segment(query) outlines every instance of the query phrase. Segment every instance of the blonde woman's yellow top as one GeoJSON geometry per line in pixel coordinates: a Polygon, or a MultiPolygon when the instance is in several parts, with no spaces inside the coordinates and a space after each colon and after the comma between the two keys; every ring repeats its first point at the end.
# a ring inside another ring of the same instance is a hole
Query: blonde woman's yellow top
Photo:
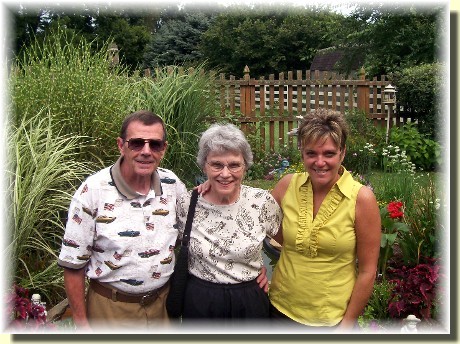
{"type": "Polygon", "coordinates": [[[333,326],[339,323],[344,315],[357,277],[356,260],[356,239],[354,227],[355,219],[355,208],[358,192],[362,185],[354,180],[349,172],[344,169],[343,174],[325,198],[314,220],[313,217],[313,195],[311,182],[307,173],[297,173],[293,176],[281,205],[283,212],[283,246],[280,257],[273,274],[270,289],[270,300],[277,309],[295,321],[311,326],[333,326]]]}

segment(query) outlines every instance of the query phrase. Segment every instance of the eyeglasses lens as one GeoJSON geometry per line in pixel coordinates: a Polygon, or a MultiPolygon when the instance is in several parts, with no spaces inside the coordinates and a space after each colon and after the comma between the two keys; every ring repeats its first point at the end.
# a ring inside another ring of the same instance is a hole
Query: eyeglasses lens
{"type": "Polygon", "coordinates": [[[243,168],[244,164],[236,163],[232,163],[228,165],[223,164],[218,162],[210,162],[212,163],[208,163],[208,164],[214,172],[218,172],[222,171],[225,167],[227,167],[229,171],[234,173],[238,172],[243,168]]]}
{"type": "Polygon", "coordinates": [[[159,140],[137,138],[133,138],[133,139],[126,140],[128,143],[128,148],[129,148],[134,151],[138,151],[142,150],[146,142],[148,142],[151,150],[156,152],[161,151],[164,149],[164,142],[159,140]]]}

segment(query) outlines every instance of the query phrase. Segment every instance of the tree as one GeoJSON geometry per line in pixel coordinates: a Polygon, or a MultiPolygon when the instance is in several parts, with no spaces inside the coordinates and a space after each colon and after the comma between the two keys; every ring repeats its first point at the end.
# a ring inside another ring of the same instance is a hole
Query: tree
{"type": "Polygon", "coordinates": [[[204,33],[200,49],[211,65],[225,72],[240,76],[246,64],[250,66],[251,76],[257,77],[278,71],[287,71],[297,69],[308,69],[317,50],[331,46],[337,38],[337,34],[345,34],[334,29],[345,19],[342,15],[330,11],[325,7],[280,7],[269,6],[260,8],[234,7],[221,13],[211,25],[209,29],[204,33]]]}
{"type": "Polygon", "coordinates": [[[13,55],[17,54],[22,49],[28,46],[36,37],[40,42],[50,30],[59,27],[81,38],[93,43],[94,51],[109,41],[113,41],[118,45],[120,58],[132,71],[141,63],[146,45],[150,39],[152,22],[156,23],[156,10],[140,11],[115,10],[111,8],[104,9],[96,6],[81,5],[64,6],[59,5],[47,6],[40,9],[27,8],[23,6],[10,7],[14,22],[12,36],[14,40],[13,55]]]}
{"type": "Polygon", "coordinates": [[[18,53],[23,47],[28,45],[35,40],[36,36],[45,31],[50,24],[44,20],[48,12],[47,8],[41,9],[27,8],[24,6],[12,5],[8,8],[11,14],[13,32],[10,33],[11,41],[11,52],[13,56],[18,53]]]}
{"type": "Polygon", "coordinates": [[[203,12],[191,11],[193,12],[184,12],[163,21],[157,31],[152,37],[150,44],[147,47],[143,58],[144,64],[144,68],[153,68],[161,66],[174,65],[196,65],[204,58],[198,48],[202,35],[208,28],[213,19],[214,15],[203,12]]]}
{"type": "Polygon", "coordinates": [[[97,17],[95,25],[96,25],[95,33],[99,42],[103,42],[112,40],[117,44],[119,51],[121,61],[127,65],[132,70],[136,69],[141,66],[143,57],[147,44],[150,40],[151,34],[144,20],[148,15],[141,13],[123,12],[119,13],[101,14],[97,17]]]}
{"type": "MultiPolygon", "coordinates": [[[[364,66],[367,72],[371,77],[386,74],[424,63],[432,63],[437,61],[437,56],[440,46],[439,38],[442,28],[439,24],[444,9],[440,7],[422,8],[398,6],[389,9],[382,6],[378,7],[371,7],[371,5],[362,5],[357,7],[347,22],[350,32],[339,44],[347,50],[346,56],[351,57],[356,56],[357,52],[364,55],[365,61],[364,66]]],[[[342,68],[346,69],[351,59],[342,61],[342,68]]]]}

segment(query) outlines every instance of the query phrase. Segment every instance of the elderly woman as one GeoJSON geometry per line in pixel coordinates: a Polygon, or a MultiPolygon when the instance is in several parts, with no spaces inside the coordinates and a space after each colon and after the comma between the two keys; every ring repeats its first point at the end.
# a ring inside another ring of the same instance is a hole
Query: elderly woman
{"type": "Polygon", "coordinates": [[[281,206],[284,215],[281,229],[274,239],[282,245],[280,258],[274,270],[270,288],[271,317],[284,323],[302,324],[317,329],[351,330],[355,325],[372,292],[375,279],[380,246],[381,225],[378,205],[371,189],[358,183],[342,165],[346,150],[347,126],[343,117],[339,112],[325,109],[317,109],[304,118],[298,129],[298,139],[305,172],[285,175],[274,188],[272,194],[281,206]]]}
{"type": "MultiPolygon", "coordinates": [[[[264,190],[242,185],[243,177],[253,161],[251,148],[242,132],[232,124],[215,124],[203,133],[200,140],[197,162],[207,176],[210,190],[198,198],[190,236],[189,253],[189,274],[182,320],[193,319],[254,319],[269,318],[269,303],[267,294],[259,286],[256,280],[263,265],[262,252],[263,241],[266,235],[275,235],[280,225],[282,214],[279,206],[269,192],[264,190]]],[[[179,234],[183,234],[190,200],[190,192],[178,199],[177,207],[179,234]]]]}

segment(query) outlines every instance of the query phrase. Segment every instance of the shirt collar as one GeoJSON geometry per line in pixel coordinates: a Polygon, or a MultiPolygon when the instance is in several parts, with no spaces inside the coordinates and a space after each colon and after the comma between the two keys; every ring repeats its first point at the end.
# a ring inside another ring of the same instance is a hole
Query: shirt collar
{"type": "MultiPolygon", "coordinates": [[[[130,200],[135,198],[139,196],[140,194],[131,188],[128,184],[124,179],[121,173],[121,163],[123,159],[121,155],[116,162],[110,169],[110,173],[113,181],[118,191],[125,197],[130,200]]],[[[162,195],[162,191],[160,179],[157,169],[152,173],[151,180],[151,190],[154,190],[156,196],[162,195]]]]}

